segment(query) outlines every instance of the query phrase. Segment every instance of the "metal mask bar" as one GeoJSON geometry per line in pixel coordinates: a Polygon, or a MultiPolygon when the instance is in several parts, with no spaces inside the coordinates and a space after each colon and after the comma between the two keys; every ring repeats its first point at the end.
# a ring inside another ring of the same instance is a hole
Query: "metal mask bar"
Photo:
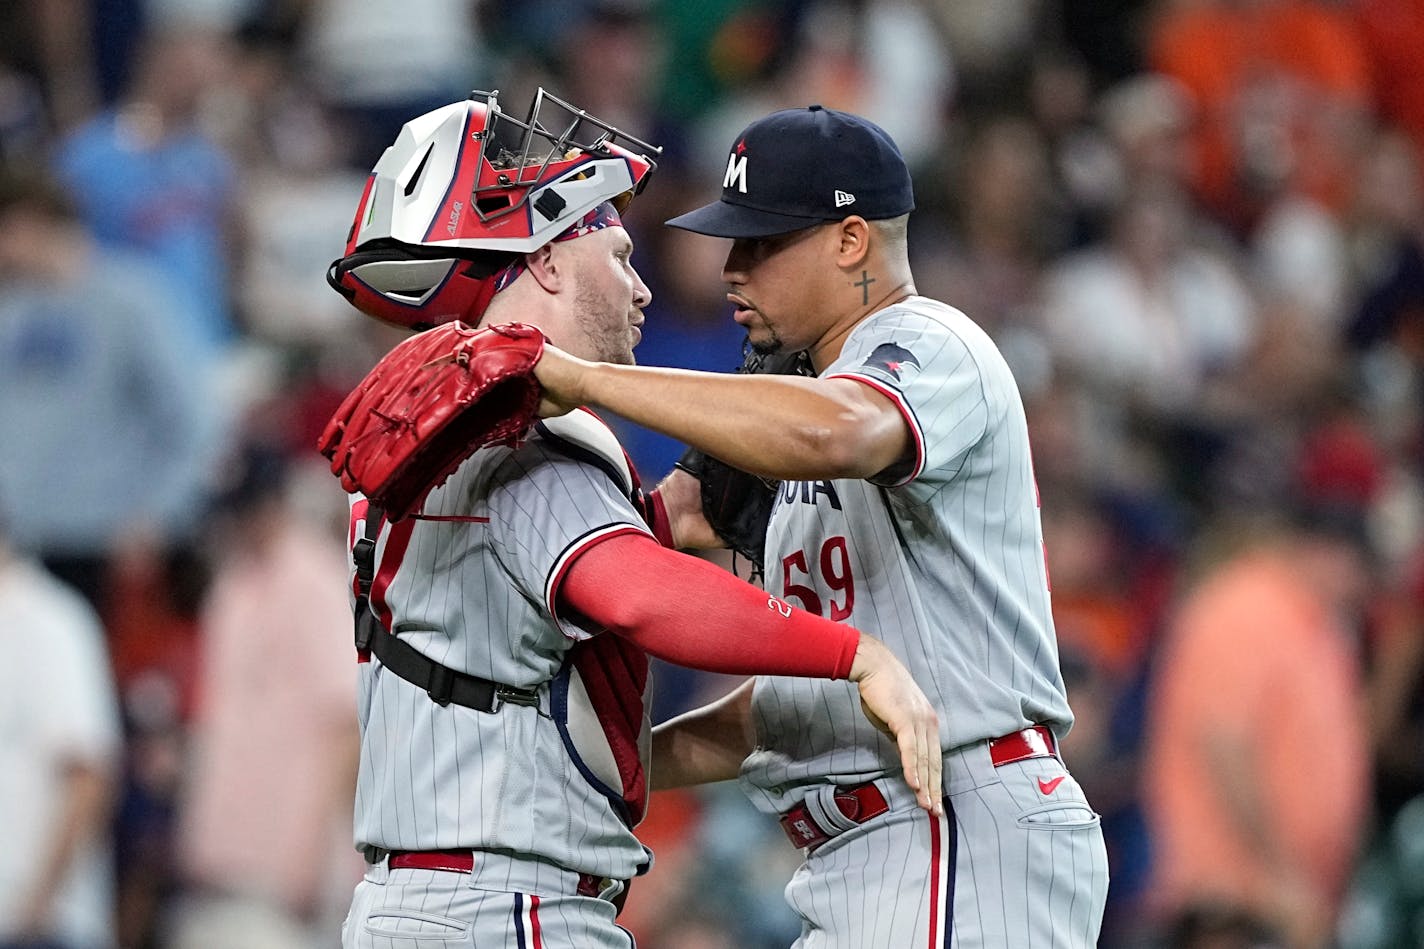
{"type": "Polygon", "coordinates": [[[573,157],[572,153],[607,154],[609,145],[640,151],[642,158],[655,168],[655,159],[662,149],[626,133],[539,87],[526,117],[523,121],[502,111],[498,103],[498,91],[473,91],[470,99],[484,99],[487,105],[486,128],[474,134],[480,141],[479,168],[488,160],[493,168],[497,162],[511,166],[498,168],[497,184],[473,187],[473,197],[518,187],[525,189],[518,199],[501,208],[486,212],[475,199],[472,206],[483,222],[517,211],[527,202],[533,186],[543,181],[550,164],[573,157]],[[553,119],[548,113],[561,108],[569,118],[568,124],[557,133],[549,129],[553,119]],[[602,131],[592,140],[581,142],[575,136],[584,122],[602,131]],[[519,130],[518,144],[501,140],[499,133],[505,125],[519,130]],[[541,158],[531,157],[537,137],[551,144],[541,158]],[[491,157],[490,150],[492,142],[500,150],[491,157]],[[514,161],[501,160],[501,154],[506,152],[514,161]],[[512,150],[517,147],[519,151],[516,158],[512,150]]]}

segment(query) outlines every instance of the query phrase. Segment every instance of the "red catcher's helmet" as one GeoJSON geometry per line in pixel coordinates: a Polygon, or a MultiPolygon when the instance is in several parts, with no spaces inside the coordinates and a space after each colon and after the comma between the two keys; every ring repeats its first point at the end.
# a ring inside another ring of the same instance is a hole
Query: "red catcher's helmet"
{"type": "Polygon", "coordinates": [[[620,212],[645,185],[661,149],[628,135],[539,88],[524,121],[501,111],[496,92],[475,91],[467,101],[444,106],[408,122],[371,171],[354,218],[344,255],[330,266],[327,281],[363,313],[402,327],[424,329],[457,319],[475,324],[495,292],[492,277],[511,262],[549,242],[599,204],[610,200],[620,212]]]}

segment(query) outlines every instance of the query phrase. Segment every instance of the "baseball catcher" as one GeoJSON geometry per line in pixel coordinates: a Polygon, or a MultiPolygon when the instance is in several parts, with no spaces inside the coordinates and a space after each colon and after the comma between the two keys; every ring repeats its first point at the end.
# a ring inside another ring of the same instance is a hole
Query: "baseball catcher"
{"type": "Polygon", "coordinates": [[[659,150],[540,90],[524,122],[501,111],[496,93],[475,93],[469,101],[439,109],[411,121],[373,169],[354,218],[345,253],[328,268],[327,282],[362,312],[388,324],[423,332],[394,348],[349,395],[326,428],[317,446],[345,487],[379,503],[392,523],[403,519],[467,457],[488,444],[517,444],[535,423],[540,390],[531,370],[542,351],[543,333],[520,325],[471,330],[495,295],[523,272],[522,255],[552,241],[565,241],[618,223],[618,214],[645,185],[659,150]]]}

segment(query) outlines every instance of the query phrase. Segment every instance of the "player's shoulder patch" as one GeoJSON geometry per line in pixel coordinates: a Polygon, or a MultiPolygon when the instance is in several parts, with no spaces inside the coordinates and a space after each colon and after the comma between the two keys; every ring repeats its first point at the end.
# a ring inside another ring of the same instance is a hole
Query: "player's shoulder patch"
{"type": "Polygon", "coordinates": [[[886,377],[900,384],[905,376],[921,369],[922,365],[912,350],[905,345],[892,340],[878,345],[865,357],[858,368],[878,376],[886,377]]]}
{"type": "Polygon", "coordinates": [[[610,475],[625,495],[632,495],[635,479],[626,455],[616,436],[602,420],[586,409],[577,409],[565,415],[542,420],[536,426],[535,432],[554,449],[565,455],[597,466],[610,475]]]}

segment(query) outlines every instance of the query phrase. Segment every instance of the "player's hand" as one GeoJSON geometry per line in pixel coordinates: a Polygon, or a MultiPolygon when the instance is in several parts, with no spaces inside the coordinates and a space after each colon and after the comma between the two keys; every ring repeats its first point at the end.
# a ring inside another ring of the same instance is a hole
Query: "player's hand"
{"type": "Polygon", "coordinates": [[[537,414],[543,418],[563,415],[586,403],[582,385],[585,373],[592,367],[592,363],[574,356],[546,342],[541,357],[534,367],[534,374],[543,389],[537,414]]]}
{"type": "Polygon", "coordinates": [[[675,468],[663,480],[656,489],[664,504],[675,548],[679,550],[723,548],[727,545],[715,532],[703,514],[701,484],[695,476],[680,468],[675,468]]]}
{"type": "Polygon", "coordinates": [[[849,677],[859,688],[863,711],[875,727],[895,739],[899,750],[905,777],[922,808],[937,816],[943,813],[942,771],[943,755],[940,742],[938,718],[934,708],[905,667],[882,642],[862,632],[849,677]]]}

